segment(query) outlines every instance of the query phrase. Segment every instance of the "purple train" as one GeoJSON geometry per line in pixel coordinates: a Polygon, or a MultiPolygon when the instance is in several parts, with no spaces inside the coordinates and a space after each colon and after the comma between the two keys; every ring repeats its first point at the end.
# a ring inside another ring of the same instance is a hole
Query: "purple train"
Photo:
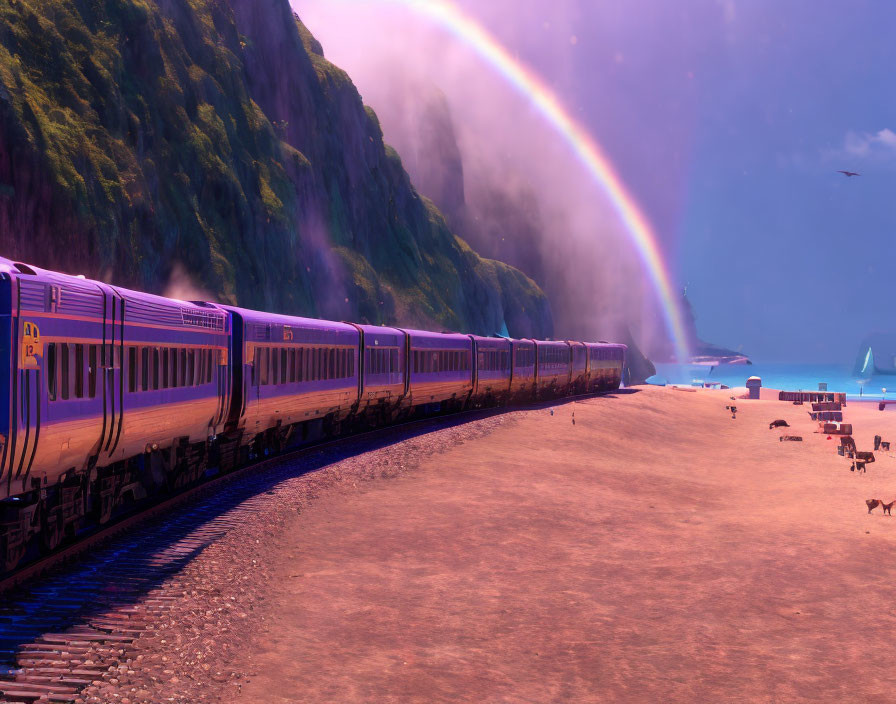
{"type": "Polygon", "coordinates": [[[331,322],[259,312],[204,302],[185,302],[137,292],[0,258],[0,349],[10,360],[10,372],[0,378],[0,567],[6,572],[19,563],[31,543],[50,551],[88,525],[103,524],[124,506],[191,485],[208,472],[225,471],[294,443],[311,441],[360,427],[377,427],[415,415],[619,388],[622,379],[626,347],[618,344],[505,339],[331,322]]]}

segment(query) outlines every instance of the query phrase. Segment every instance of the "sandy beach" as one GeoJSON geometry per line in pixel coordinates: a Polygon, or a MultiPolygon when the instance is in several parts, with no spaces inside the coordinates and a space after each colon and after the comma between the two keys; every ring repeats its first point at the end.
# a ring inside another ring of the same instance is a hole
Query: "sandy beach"
{"type": "MultiPolygon", "coordinates": [[[[249,656],[251,676],[242,686],[241,702],[281,702],[864,701],[889,695],[894,679],[891,656],[896,519],[866,512],[865,498],[896,499],[896,457],[880,452],[866,475],[857,475],[809,419],[805,407],[771,400],[737,400],[736,420],[725,409],[733,392],[644,387],[614,396],[515,413],[488,435],[443,450],[401,476],[329,492],[291,522],[273,559],[274,587],[262,611],[265,626],[249,656]],[[786,418],[802,443],[780,442],[769,421],[786,418]]],[[[876,404],[849,404],[845,417],[856,426],[859,449],[870,449],[874,433],[896,440],[896,411],[878,412],[876,404]]]]}

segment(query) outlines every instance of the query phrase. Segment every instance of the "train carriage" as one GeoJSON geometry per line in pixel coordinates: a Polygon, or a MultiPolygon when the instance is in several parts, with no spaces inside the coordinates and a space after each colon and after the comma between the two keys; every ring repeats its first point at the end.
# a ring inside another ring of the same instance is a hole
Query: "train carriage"
{"type": "Polygon", "coordinates": [[[474,404],[483,405],[505,403],[509,400],[512,380],[512,357],[513,345],[511,340],[505,338],[470,336],[473,343],[473,358],[476,362],[472,398],[474,404]]]}
{"type": "Polygon", "coordinates": [[[234,376],[234,396],[231,402],[227,432],[239,434],[243,444],[256,443],[260,449],[277,449],[285,443],[294,425],[311,421],[319,421],[302,427],[305,433],[331,430],[357,408],[359,396],[359,330],[348,324],[259,312],[227,306],[221,306],[232,315],[234,356],[239,361],[239,370],[234,376]]]}
{"type": "Polygon", "coordinates": [[[0,498],[16,497],[0,505],[0,555],[6,564],[17,562],[30,535],[39,533],[46,547],[53,548],[65,534],[73,534],[89,513],[100,523],[109,520],[116,504],[143,496],[191,469],[183,447],[205,447],[207,437],[220,427],[227,372],[208,371],[226,353],[229,331],[222,313],[205,314],[201,306],[140,293],[0,259],[0,345],[11,361],[9,375],[2,375],[0,391],[9,402],[2,405],[2,454],[0,458],[0,498]],[[183,354],[183,384],[160,367],[183,354]],[[146,462],[145,452],[152,452],[157,462],[146,462]]]}
{"type": "Polygon", "coordinates": [[[584,393],[587,387],[588,373],[588,352],[584,343],[576,341],[568,341],[571,352],[571,367],[570,388],[573,393],[584,393]]]}
{"type": "Polygon", "coordinates": [[[406,332],[393,328],[365,325],[355,325],[361,335],[361,392],[357,413],[366,419],[369,425],[377,425],[395,420],[400,409],[406,406],[408,399],[408,380],[406,372],[408,336],[406,332]]]}
{"type": "Polygon", "coordinates": [[[626,346],[622,344],[601,342],[597,343],[585,343],[588,353],[588,370],[587,391],[591,393],[600,392],[619,388],[622,382],[625,363],[626,346]]]}
{"type": "Polygon", "coordinates": [[[510,389],[511,399],[516,400],[530,400],[535,397],[536,387],[536,350],[535,341],[530,339],[520,340],[514,338],[511,342],[512,350],[512,375],[510,389]]]}
{"type": "Polygon", "coordinates": [[[409,404],[414,407],[447,405],[451,407],[461,408],[468,401],[473,388],[472,342],[468,335],[410,330],[405,330],[408,336],[409,404]]]}
{"type": "Polygon", "coordinates": [[[572,368],[571,355],[571,349],[569,343],[564,341],[536,341],[536,359],[537,363],[536,384],[536,395],[540,398],[549,398],[565,393],[569,385],[572,368]]]}

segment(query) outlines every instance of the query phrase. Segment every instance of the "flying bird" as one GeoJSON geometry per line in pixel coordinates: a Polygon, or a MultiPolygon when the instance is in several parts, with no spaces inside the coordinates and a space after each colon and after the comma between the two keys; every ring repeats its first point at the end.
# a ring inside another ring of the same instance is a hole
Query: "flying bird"
{"type": "Polygon", "coordinates": [[[847,177],[862,175],[856,172],[854,172],[843,170],[839,170],[836,172],[844,174],[847,177]]]}

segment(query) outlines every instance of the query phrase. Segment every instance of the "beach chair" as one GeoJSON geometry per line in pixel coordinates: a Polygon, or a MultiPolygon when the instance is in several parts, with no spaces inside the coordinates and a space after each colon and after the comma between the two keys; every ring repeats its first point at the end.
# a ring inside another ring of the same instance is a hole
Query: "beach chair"
{"type": "Polygon", "coordinates": [[[885,451],[889,451],[890,449],[890,442],[888,441],[881,441],[880,446],[881,450],[885,451]]]}

